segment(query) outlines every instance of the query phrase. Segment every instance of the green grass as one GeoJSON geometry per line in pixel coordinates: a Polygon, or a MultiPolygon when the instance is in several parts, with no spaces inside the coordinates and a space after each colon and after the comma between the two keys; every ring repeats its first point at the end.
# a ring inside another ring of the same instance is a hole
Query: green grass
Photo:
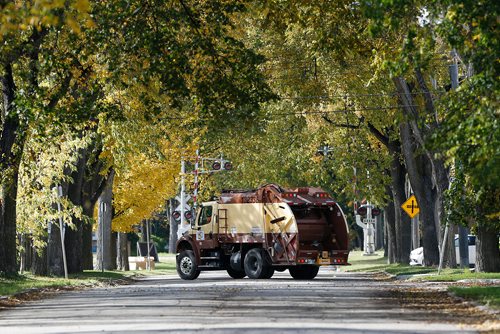
{"type": "Polygon", "coordinates": [[[453,286],[448,289],[456,295],[468,299],[474,300],[491,307],[496,309],[500,309],[500,286],[486,286],[464,287],[453,287],[453,286]]]}
{"type": "Polygon", "coordinates": [[[349,255],[349,262],[351,266],[342,267],[343,271],[358,272],[386,272],[393,275],[404,275],[425,274],[436,270],[434,268],[430,268],[397,264],[387,264],[387,258],[383,257],[383,251],[376,252],[375,255],[365,256],[362,251],[351,251],[349,255]]]}
{"type": "Polygon", "coordinates": [[[345,271],[360,272],[385,272],[396,276],[405,275],[419,275],[409,278],[414,281],[431,281],[454,282],[464,280],[472,280],[472,286],[465,286],[461,287],[453,286],[448,286],[449,290],[457,295],[489,306],[496,309],[500,309],[500,286],[483,286],[475,285],[474,280],[489,279],[500,279],[500,273],[477,273],[464,269],[443,269],[439,275],[437,268],[431,267],[412,266],[400,264],[387,264],[387,259],[382,256],[383,252],[379,252],[380,255],[372,256],[363,256],[363,251],[352,251],[349,256],[349,262],[353,265],[340,267],[345,271]]]}
{"type": "Polygon", "coordinates": [[[352,251],[349,255],[349,262],[353,265],[342,267],[342,270],[356,272],[385,272],[396,276],[405,275],[420,275],[425,274],[425,276],[412,277],[414,280],[437,281],[457,281],[467,279],[500,279],[500,273],[477,273],[462,269],[443,269],[439,276],[437,268],[433,267],[412,266],[403,264],[387,264],[387,259],[383,257],[383,251],[377,252],[380,255],[368,256],[364,256],[362,251],[352,251]]]}
{"type": "Polygon", "coordinates": [[[7,296],[19,293],[32,289],[37,289],[53,287],[73,286],[92,285],[98,284],[100,280],[94,274],[94,277],[82,278],[71,278],[67,280],[63,278],[43,277],[38,277],[28,274],[24,274],[16,277],[8,278],[0,278],[0,296],[7,296]]]}
{"type": "Polygon", "coordinates": [[[426,276],[414,278],[418,280],[431,281],[457,281],[464,280],[495,279],[500,279],[500,273],[481,273],[471,272],[470,270],[458,269],[444,269],[439,276],[437,273],[437,270],[434,271],[432,276],[426,276]]]}
{"type": "Polygon", "coordinates": [[[160,262],[155,264],[155,269],[150,271],[144,270],[129,271],[125,272],[121,271],[88,271],[70,276],[68,280],[63,278],[35,276],[30,274],[23,274],[12,277],[0,277],[0,296],[9,296],[24,292],[33,289],[64,287],[89,286],[93,286],[102,283],[107,283],[120,280],[129,279],[134,276],[160,275],[167,274],[176,274],[175,254],[160,253],[159,258],[160,262]]]}

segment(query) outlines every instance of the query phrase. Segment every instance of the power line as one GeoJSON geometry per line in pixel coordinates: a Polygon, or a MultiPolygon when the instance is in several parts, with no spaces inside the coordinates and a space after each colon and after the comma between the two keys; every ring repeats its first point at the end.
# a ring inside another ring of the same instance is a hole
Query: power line
{"type": "MultiPolygon", "coordinates": [[[[351,113],[352,114],[357,112],[368,111],[396,110],[406,106],[404,105],[390,105],[388,106],[370,106],[366,107],[345,109],[323,110],[311,110],[292,112],[281,112],[264,114],[259,119],[263,121],[270,117],[277,116],[291,116],[312,115],[317,114],[321,115],[336,114],[336,113],[343,114],[351,113]]],[[[163,120],[187,120],[187,117],[180,117],[162,117],[163,120]]],[[[205,121],[213,121],[215,118],[198,118],[193,120],[194,122],[205,121]]],[[[420,105],[409,105],[409,106],[417,108],[420,105]]]]}
{"type": "MultiPolygon", "coordinates": [[[[350,93],[346,94],[323,95],[295,96],[279,96],[280,99],[287,100],[301,100],[301,99],[305,100],[309,99],[330,100],[334,98],[342,98],[346,99],[356,97],[372,97],[376,96],[380,97],[387,96],[391,97],[395,97],[399,96],[399,93],[395,92],[393,93],[368,93],[354,94],[350,93]]],[[[435,91],[429,92],[419,91],[417,92],[413,92],[405,95],[417,96],[427,94],[444,93],[447,91],[435,91]]]]}
{"type": "MultiPolygon", "coordinates": [[[[349,109],[324,110],[308,111],[295,112],[275,113],[270,114],[271,116],[274,115],[278,116],[295,115],[321,114],[325,114],[325,115],[329,114],[342,113],[354,113],[364,111],[390,110],[400,109],[405,106],[401,105],[395,105],[393,106],[379,106],[349,109]]],[[[413,107],[418,107],[418,105],[410,105],[413,107]]]]}

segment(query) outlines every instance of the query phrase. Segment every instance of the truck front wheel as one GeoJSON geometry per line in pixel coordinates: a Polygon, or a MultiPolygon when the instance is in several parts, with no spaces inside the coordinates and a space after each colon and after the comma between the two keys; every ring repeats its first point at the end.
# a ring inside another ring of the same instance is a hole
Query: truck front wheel
{"type": "Polygon", "coordinates": [[[244,269],[246,274],[249,278],[254,279],[270,278],[269,266],[264,257],[262,250],[257,248],[252,248],[254,249],[249,250],[244,259],[244,269]]]}
{"type": "Polygon", "coordinates": [[[312,279],[316,277],[319,270],[319,266],[313,265],[298,265],[300,266],[289,267],[289,272],[291,276],[295,279],[302,280],[308,280],[312,279]]]}
{"type": "Polygon", "coordinates": [[[196,259],[193,250],[185,250],[180,252],[179,256],[177,258],[177,270],[179,277],[185,280],[194,280],[199,276],[200,272],[196,263],[196,259]]]}

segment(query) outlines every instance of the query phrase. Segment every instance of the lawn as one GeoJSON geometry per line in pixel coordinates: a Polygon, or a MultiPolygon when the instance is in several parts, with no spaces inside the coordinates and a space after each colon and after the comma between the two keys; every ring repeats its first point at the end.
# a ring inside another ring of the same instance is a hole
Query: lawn
{"type": "Polygon", "coordinates": [[[0,277],[0,296],[9,296],[24,292],[33,289],[68,287],[87,286],[95,286],[101,284],[126,280],[136,276],[174,274],[176,273],[175,254],[159,253],[159,262],[155,264],[155,269],[150,271],[140,270],[123,272],[125,271],[88,271],[70,276],[67,280],[63,278],[34,276],[28,273],[20,274],[14,277],[0,277]]]}
{"type": "Polygon", "coordinates": [[[341,267],[343,271],[360,272],[385,272],[397,276],[404,276],[409,275],[408,279],[415,281],[429,281],[456,282],[465,280],[469,286],[449,286],[448,290],[458,296],[484,304],[496,309],[500,309],[500,285],[493,285],[483,286],[481,280],[500,280],[500,273],[478,273],[465,269],[443,269],[439,275],[437,268],[433,267],[412,266],[400,264],[387,264],[387,259],[382,256],[383,252],[379,252],[380,255],[364,256],[362,251],[352,251],[349,256],[349,262],[353,266],[345,266],[341,267]]]}
{"type": "Polygon", "coordinates": [[[342,270],[356,272],[385,272],[397,276],[403,276],[410,275],[412,280],[439,281],[456,281],[468,279],[500,279],[500,273],[478,273],[463,269],[443,269],[439,275],[437,267],[431,267],[413,266],[401,264],[387,264],[387,259],[383,257],[383,251],[377,253],[379,255],[364,256],[362,251],[352,251],[349,255],[349,262],[353,265],[342,267],[342,270]]]}
{"type": "Polygon", "coordinates": [[[500,286],[475,286],[473,287],[449,287],[449,291],[453,292],[456,295],[468,299],[474,300],[491,307],[496,309],[500,309],[500,286]]]}
{"type": "Polygon", "coordinates": [[[424,274],[435,271],[437,270],[433,268],[420,267],[400,264],[387,264],[387,258],[383,257],[383,250],[375,253],[377,255],[368,255],[370,256],[363,255],[363,251],[351,251],[349,255],[349,262],[352,266],[345,266],[341,267],[343,271],[358,272],[385,272],[394,275],[407,275],[424,274]]]}

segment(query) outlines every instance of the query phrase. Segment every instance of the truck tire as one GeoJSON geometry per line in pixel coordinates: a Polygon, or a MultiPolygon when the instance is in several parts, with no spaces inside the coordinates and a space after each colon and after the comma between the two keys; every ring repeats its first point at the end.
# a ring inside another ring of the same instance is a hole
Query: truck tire
{"type": "Polygon", "coordinates": [[[262,278],[265,279],[270,279],[274,274],[275,270],[271,266],[267,266],[266,271],[263,275],[262,278]]]}
{"type": "Polygon", "coordinates": [[[260,279],[267,278],[264,276],[269,275],[268,268],[270,267],[264,257],[262,250],[257,248],[253,248],[245,255],[244,262],[244,269],[247,276],[252,279],[260,279]]]}
{"type": "Polygon", "coordinates": [[[295,279],[302,280],[310,280],[315,278],[316,277],[319,270],[319,266],[313,265],[300,265],[298,266],[290,267],[289,270],[290,275],[295,279]]]}
{"type": "Polygon", "coordinates": [[[185,250],[180,252],[179,256],[177,258],[177,265],[176,267],[179,277],[185,280],[194,280],[200,275],[200,271],[196,263],[196,259],[193,250],[185,250]]]}
{"type": "Polygon", "coordinates": [[[227,270],[227,274],[228,272],[229,276],[235,279],[241,279],[245,277],[246,275],[247,274],[243,271],[239,271],[232,269],[234,268],[228,267],[227,270]]]}

